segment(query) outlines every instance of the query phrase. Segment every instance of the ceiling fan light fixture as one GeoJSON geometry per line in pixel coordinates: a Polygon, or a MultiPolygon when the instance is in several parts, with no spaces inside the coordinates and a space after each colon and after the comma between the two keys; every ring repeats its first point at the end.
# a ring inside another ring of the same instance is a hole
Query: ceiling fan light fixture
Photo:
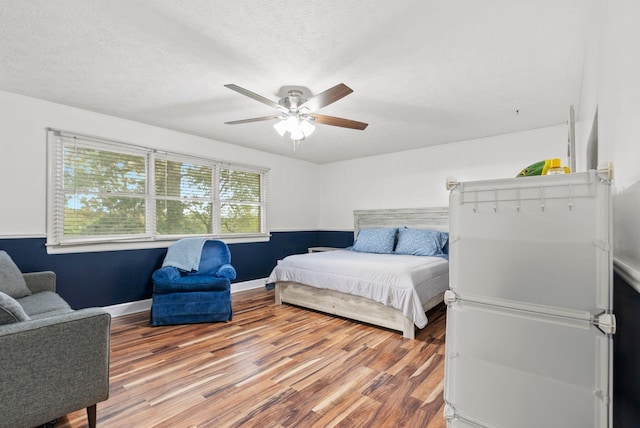
{"type": "Polygon", "coordinates": [[[285,121],[287,129],[290,133],[293,133],[299,130],[300,126],[299,125],[299,120],[296,116],[290,115],[285,121]]]}
{"type": "Polygon", "coordinates": [[[286,132],[290,132],[290,138],[295,141],[303,140],[314,132],[315,126],[307,120],[292,115],[280,121],[273,125],[274,129],[278,132],[280,136],[284,136],[286,132]]]}
{"type": "Polygon", "coordinates": [[[305,137],[305,133],[304,135],[303,131],[299,128],[294,131],[291,132],[290,137],[292,140],[296,141],[303,140],[305,137]]]}
{"type": "Polygon", "coordinates": [[[309,136],[314,132],[315,128],[313,124],[306,120],[301,120],[300,123],[300,128],[304,135],[308,137],[309,136]]]}
{"type": "Polygon", "coordinates": [[[284,136],[288,129],[288,126],[286,120],[282,120],[273,125],[274,129],[281,135],[279,136],[284,136]]]}

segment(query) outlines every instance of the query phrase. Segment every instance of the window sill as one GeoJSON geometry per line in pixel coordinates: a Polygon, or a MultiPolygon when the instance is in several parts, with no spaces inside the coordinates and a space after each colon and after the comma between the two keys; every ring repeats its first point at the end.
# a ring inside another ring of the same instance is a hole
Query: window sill
{"type": "MultiPolygon", "coordinates": [[[[168,239],[166,240],[145,241],[125,242],[107,242],[93,243],[73,244],[55,245],[47,246],[47,254],[63,254],[93,252],[118,251],[132,250],[166,248],[179,239],[168,239]]],[[[266,235],[240,236],[218,238],[210,238],[223,241],[228,244],[241,243],[248,243],[269,242],[271,234],[266,235]]]]}

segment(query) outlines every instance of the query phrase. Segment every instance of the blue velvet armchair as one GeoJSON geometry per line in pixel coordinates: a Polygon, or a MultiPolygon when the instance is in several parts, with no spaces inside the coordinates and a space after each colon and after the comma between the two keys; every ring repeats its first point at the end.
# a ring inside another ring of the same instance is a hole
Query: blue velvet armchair
{"type": "Polygon", "coordinates": [[[155,271],[152,276],[153,286],[151,313],[151,322],[152,326],[180,324],[200,323],[231,320],[232,316],[230,281],[236,278],[236,272],[231,263],[231,253],[223,241],[188,238],[176,242],[169,249],[162,268],[155,271]],[[193,271],[188,268],[198,266],[193,271]],[[183,251],[186,247],[187,257],[183,251]],[[197,253],[189,255],[188,251],[197,253]]]}

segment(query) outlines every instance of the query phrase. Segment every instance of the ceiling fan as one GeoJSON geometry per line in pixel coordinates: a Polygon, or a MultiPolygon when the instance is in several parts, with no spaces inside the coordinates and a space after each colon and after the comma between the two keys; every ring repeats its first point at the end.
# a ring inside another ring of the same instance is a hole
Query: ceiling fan
{"type": "Polygon", "coordinates": [[[278,114],[274,115],[226,122],[231,125],[278,119],[281,120],[273,126],[282,137],[288,131],[293,142],[298,142],[311,134],[315,128],[313,122],[328,125],[360,130],[364,130],[369,124],[348,119],[318,114],[313,112],[335,102],[354,91],[345,84],[341,83],[329,89],[308,99],[304,98],[303,91],[296,89],[289,89],[286,96],[282,98],[277,102],[271,100],[234,84],[227,84],[226,87],[239,93],[254,99],[278,110],[278,114]]]}

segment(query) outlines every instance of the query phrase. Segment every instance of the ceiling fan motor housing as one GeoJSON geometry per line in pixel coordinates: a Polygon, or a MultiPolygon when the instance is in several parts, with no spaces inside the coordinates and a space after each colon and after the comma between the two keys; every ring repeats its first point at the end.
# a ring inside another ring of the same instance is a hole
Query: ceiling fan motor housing
{"type": "Polygon", "coordinates": [[[302,104],[308,100],[302,97],[302,92],[298,90],[289,90],[287,96],[279,100],[279,104],[284,107],[288,109],[292,112],[297,112],[298,106],[302,104]]]}

